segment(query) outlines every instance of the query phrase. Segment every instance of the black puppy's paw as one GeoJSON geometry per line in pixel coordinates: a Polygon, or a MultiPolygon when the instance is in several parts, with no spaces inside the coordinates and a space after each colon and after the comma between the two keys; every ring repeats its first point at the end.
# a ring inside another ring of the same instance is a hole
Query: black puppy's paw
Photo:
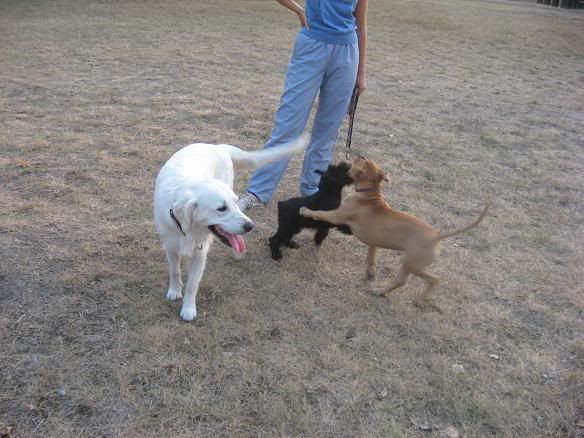
{"type": "Polygon", "coordinates": [[[283,258],[280,248],[280,241],[277,236],[276,234],[268,239],[269,241],[269,246],[271,251],[271,255],[274,260],[279,260],[283,258]]]}
{"type": "Polygon", "coordinates": [[[297,249],[301,247],[300,245],[292,240],[288,240],[290,241],[284,243],[285,246],[292,249],[297,249]]]}
{"type": "Polygon", "coordinates": [[[336,227],[337,229],[337,230],[346,235],[351,235],[353,234],[351,229],[349,226],[345,225],[340,225],[336,227]]]}

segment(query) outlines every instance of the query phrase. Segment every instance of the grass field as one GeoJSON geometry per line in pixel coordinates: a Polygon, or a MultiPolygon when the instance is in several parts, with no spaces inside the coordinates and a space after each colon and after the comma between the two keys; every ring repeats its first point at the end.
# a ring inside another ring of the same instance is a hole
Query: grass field
{"type": "MultiPolygon", "coordinates": [[[[273,1],[1,1],[0,10],[0,435],[15,436],[373,436],[584,436],[584,204],[584,14],[525,2],[462,0],[370,1],[368,90],[360,100],[353,139],[354,151],[376,160],[394,179],[382,189],[389,203],[446,230],[474,219],[490,195],[495,203],[480,228],[447,241],[432,271],[443,279],[435,298],[443,313],[418,308],[412,303],[424,286],[417,279],[386,299],[369,296],[364,276],[366,247],[350,237],[333,232],[318,254],[307,231],[298,238],[303,248],[287,251],[279,264],[270,258],[266,240],[276,228],[275,204],[249,213],[258,225],[248,240],[249,251],[244,261],[233,261],[219,242],[212,250],[198,298],[198,320],[185,324],[178,317],[180,303],[166,302],[167,264],[151,220],[153,185],[160,166],[178,149],[192,142],[229,143],[248,149],[259,149],[269,137],[297,24],[295,17],[273,1]]],[[[376,287],[388,283],[399,267],[399,254],[385,250],[380,256],[376,287]]],[[[293,160],[275,200],[297,195],[300,158],[293,160]]],[[[342,159],[346,125],[339,138],[336,159],[342,159]]],[[[244,191],[248,174],[237,176],[237,193],[244,191]]]]}

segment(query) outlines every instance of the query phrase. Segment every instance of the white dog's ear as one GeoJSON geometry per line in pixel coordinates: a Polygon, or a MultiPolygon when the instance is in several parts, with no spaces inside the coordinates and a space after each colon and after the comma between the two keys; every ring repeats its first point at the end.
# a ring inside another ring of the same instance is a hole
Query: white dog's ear
{"type": "Polygon", "coordinates": [[[178,201],[174,203],[172,207],[173,213],[176,218],[179,222],[184,233],[185,232],[190,229],[194,212],[197,206],[196,198],[191,198],[184,201],[178,201]]]}

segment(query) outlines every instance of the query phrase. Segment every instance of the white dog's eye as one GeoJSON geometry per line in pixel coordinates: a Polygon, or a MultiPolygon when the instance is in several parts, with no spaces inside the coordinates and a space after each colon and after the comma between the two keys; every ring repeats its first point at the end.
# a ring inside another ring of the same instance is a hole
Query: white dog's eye
{"type": "Polygon", "coordinates": [[[221,212],[225,212],[227,210],[227,206],[223,205],[222,207],[217,208],[217,211],[221,212]]]}

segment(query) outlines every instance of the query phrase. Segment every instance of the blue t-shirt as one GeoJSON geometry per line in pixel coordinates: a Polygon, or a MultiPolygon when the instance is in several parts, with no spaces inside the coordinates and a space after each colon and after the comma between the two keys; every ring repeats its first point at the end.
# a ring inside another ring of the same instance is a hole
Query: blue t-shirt
{"type": "Polygon", "coordinates": [[[306,0],[306,16],[308,21],[309,29],[303,28],[302,32],[306,35],[316,40],[329,44],[352,44],[357,42],[356,27],[356,20],[354,15],[354,11],[358,0],[306,0]]]}

